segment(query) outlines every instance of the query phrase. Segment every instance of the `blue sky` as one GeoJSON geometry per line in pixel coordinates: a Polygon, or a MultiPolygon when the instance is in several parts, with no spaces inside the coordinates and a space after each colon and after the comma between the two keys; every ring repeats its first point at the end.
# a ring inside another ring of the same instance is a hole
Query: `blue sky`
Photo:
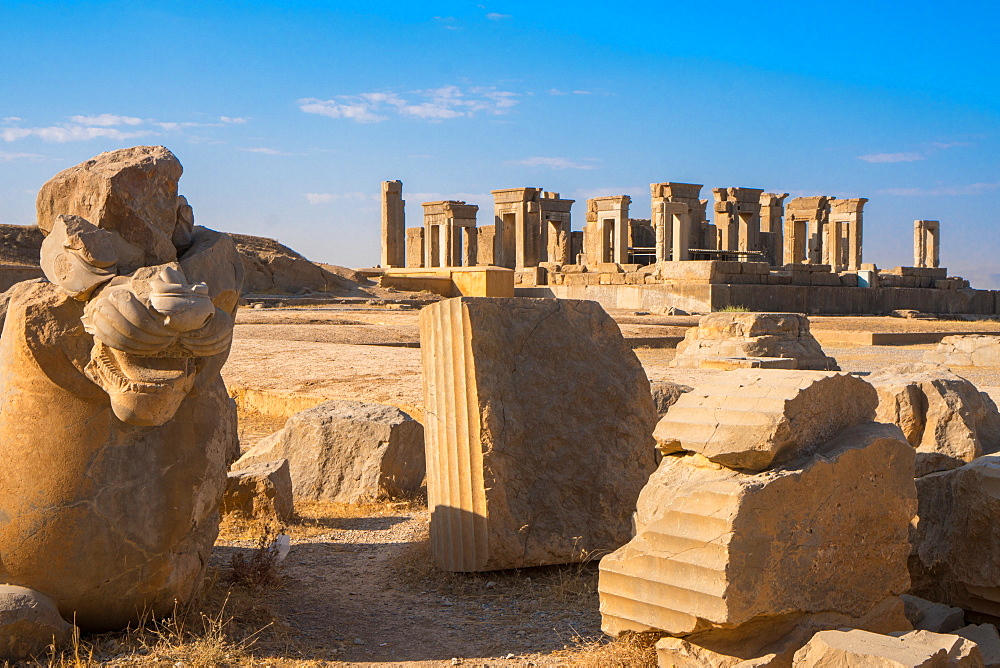
{"type": "Polygon", "coordinates": [[[575,199],[573,228],[581,230],[586,197],[630,193],[633,218],[649,217],[648,183],[670,180],[705,184],[704,199],[713,187],[746,186],[799,195],[868,196],[864,259],[884,267],[912,264],[912,221],[919,218],[942,220],[942,264],[981,287],[1000,288],[1000,150],[1000,2],[968,2],[951,9],[936,2],[607,3],[445,2],[0,2],[0,223],[32,224],[35,192],[52,174],[106,150],[137,144],[163,144],[174,150],[186,168],[182,183],[199,223],[222,230],[274,237],[317,261],[364,267],[378,262],[380,180],[402,179],[409,226],[421,224],[419,202],[446,197],[480,204],[480,225],[491,222],[490,189],[537,185],[575,199]]]}

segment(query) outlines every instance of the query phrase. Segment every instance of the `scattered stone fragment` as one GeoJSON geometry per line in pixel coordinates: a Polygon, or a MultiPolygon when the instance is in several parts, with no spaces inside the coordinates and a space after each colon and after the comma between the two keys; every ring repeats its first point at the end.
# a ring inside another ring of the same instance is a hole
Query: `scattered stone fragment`
{"type": "Polygon", "coordinates": [[[66,622],[61,616],[54,601],[39,592],[19,586],[0,585],[0,661],[16,662],[35,656],[40,657],[46,653],[50,645],[55,644],[57,648],[70,640],[72,633],[72,625],[66,622]]]}
{"type": "Polygon", "coordinates": [[[664,637],[656,644],[659,665],[680,668],[761,668],[765,667],[786,668],[791,665],[795,652],[805,645],[816,632],[844,628],[859,628],[876,633],[888,633],[910,628],[903,614],[903,605],[898,597],[892,596],[881,601],[860,619],[832,612],[804,615],[794,613],[755,620],[729,631],[714,629],[695,633],[682,638],[664,637]]]}
{"type": "Polygon", "coordinates": [[[836,361],[824,353],[819,343],[810,332],[808,319],[805,315],[792,313],[741,313],[719,312],[702,316],[697,327],[690,328],[677,348],[677,354],[670,366],[685,368],[699,368],[703,360],[711,358],[738,358],[761,357],[794,358],[799,369],[823,370],[839,370],[836,361]]]}
{"type": "Polygon", "coordinates": [[[917,476],[960,466],[980,456],[1000,450],[1000,412],[988,394],[981,392],[970,382],[941,367],[924,364],[907,364],[893,367],[867,378],[877,388],[879,397],[878,420],[899,425],[910,443],[917,448],[917,476]]]}
{"type": "Polygon", "coordinates": [[[669,381],[651,381],[650,385],[656,411],[659,417],[662,418],[670,407],[679,399],[681,395],[694,389],[689,386],[669,381]]]}
{"type": "Polygon", "coordinates": [[[292,416],[281,430],[264,439],[244,454],[234,465],[235,471],[280,459],[288,459],[293,493],[296,498],[351,503],[359,503],[417,493],[424,477],[423,426],[404,412],[393,406],[355,401],[334,400],[325,402],[292,416]]]}
{"type": "Polygon", "coordinates": [[[993,624],[981,624],[965,626],[956,630],[953,633],[976,643],[983,657],[985,668],[1000,668],[1000,635],[993,624]]]}
{"type": "Polygon", "coordinates": [[[761,471],[776,464],[808,453],[810,449],[829,439],[847,427],[870,422],[874,419],[877,400],[875,389],[856,376],[834,372],[747,369],[720,373],[681,396],[657,425],[654,434],[659,450],[665,454],[682,451],[699,453],[715,462],[743,471],[761,471]]]}
{"type": "Polygon", "coordinates": [[[911,593],[926,599],[990,615],[1000,614],[1000,455],[986,455],[956,469],[929,474],[915,480],[919,501],[918,520],[911,533],[913,552],[909,562],[912,584],[911,593]]]}
{"type": "Polygon", "coordinates": [[[273,520],[284,523],[291,520],[293,513],[293,493],[289,466],[287,458],[275,461],[252,465],[245,469],[233,471],[228,474],[227,484],[222,504],[222,513],[227,514],[235,513],[246,519],[261,520],[273,520]]]}
{"type": "Polygon", "coordinates": [[[629,540],[634,502],[656,464],[651,434],[657,416],[643,367],[610,316],[594,301],[511,298],[454,298],[422,309],[420,319],[427,435],[428,494],[432,556],[442,569],[457,571],[483,571],[579,561],[595,551],[616,549],[629,540]]]}
{"type": "Polygon", "coordinates": [[[836,612],[859,618],[882,600],[907,591],[908,526],[916,508],[914,484],[912,478],[913,452],[896,426],[870,423],[847,429],[817,450],[814,456],[754,476],[725,468],[698,455],[666,456],[637,500],[635,539],[601,561],[599,590],[604,631],[616,636],[624,631],[660,630],[677,636],[714,628],[731,629],[758,618],[791,613],[836,612]]]}
{"type": "Polygon", "coordinates": [[[937,633],[950,633],[965,625],[964,612],[961,608],[949,606],[910,595],[905,594],[900,597],[904,603],[906,616],[916,630],[925,630],[937,633]]]}
{"type": "Polygon", "coordinates": [[[992,335],[954,335],[944,337],[935,349],[926,352],[923,358],[923,362],[955,366],[1000,367],[1000,336],[992,335]]]}
{"type": "Polygon", "coordinates": [[[973,642],[955,635],[938,634],[926,631],[915,631],[897,636],[882,635],[858,629],[834,630],[818,632],[805,646],[794,654],[793,668],[831,668],[839,666],[846,668],[931,668],[950,666],[976,668],[983,666],[983,660],[979,650],[973,642]]]}

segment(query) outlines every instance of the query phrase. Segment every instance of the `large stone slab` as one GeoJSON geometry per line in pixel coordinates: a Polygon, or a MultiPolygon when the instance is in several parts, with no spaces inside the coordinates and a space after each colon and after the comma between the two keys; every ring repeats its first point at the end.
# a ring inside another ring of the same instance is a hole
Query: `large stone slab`
{"type": "Polygon", "coordinates": [[[935,349],[927,351],[923,358],[923,362],[955,366],[1000,367],[1000,336],[992,335],[954,335],[944,337],[935,349]]]}
{"type": "Polygon", "coordinates": [[[825,370],[839,370],[836,361],[824,353],[819,343],[810,331],[808,318],[804,314],[788,313],[745,313],[717,312],[702,316],[697,327],[690,328],[677,348],[677,354],[670,366],[685,368],[699,368],[704,360],[714,358],[742,358],[759,357],[794,358],[798,369],[825,370]]]}
{"type": "Polygon", "coordinates": [[[914,454],[896,426],[871,423],[849,428],[818,449],[815,455],[763,473],[748,474],[722,467],[697,454],[666,456],[637,500],[635,539],[601,561],[599,586],[603,628],[608,633],[659,630],[676,636],[716,629],[730,630],[758,619],[790,614],[834,612],[857,618],[865,615],[878,603],[909,589],[907,529],[917,507],[912,472],[914,454]]]}
{"type": "Polygon", "coordinates": [[[913,553],[909,560],[913,583],[912,593],[923,598],[994,616],[1000,616],[1000,455],[986,455],[958,468],[926,475],[916,480],[919,503],[919,520],[912,530],[913,553]]]}
{"type": "Polygon", "coordinates": [[[509,298],[455,298],[422,309],[420,319],[427,438],[428,494],[432,556],[442,569],[457,571],[480,571],[579,561],[594,551],[615,549],[630,539],[630,519],[637,496],[656,465],[651,434],[657,417],[644,370],[613,320],[593,301],[509,298]]]}
{"type": "Polygon", "coordinates": [[[71,639],[72,626],[61,617],[55,603],[48,597],[36,591],[22,587],[4,585],[0,587],[0,661],[13,663],[35,657],[43,660],[50,646],[60,648],[71,639]]]}
{"type": "Polygon", "coordinates": [[[938,634],[926,631],[915,631],[897,636],[882,635],[857,629],[824,631],[816,634],[808,644],[794,654],[793,668],[942,668],[952,666],[966,668],[983,668],[983,657],[975,643],[955,635],[938,634]]]}
{"type": "Polygon", "coordinates": [[[874,420],[877,401],[876,392],[867,382],[848,374],[833,372],[747,369],[720,373],[679,397],[656,426],[654,436],[661,452],[695,452],[725,466],[746,471],[760,471],[784,461],[801,456],[846,428],[874,420]]]}
{"type": "Polygon", "coordinates": [[[909,441],[917,450],[917,476],[959,466],[980,456],[1000,450],[1000,412],[990,396],[980,391],[969,381],[942,367],[924,364],[907,364],[889,368],[867,378],[878,390],[879,403],[877,415],[879,420],[899,425],[909,441]]]}
{"type": "Polygon", "coordinates": [[[425,473],[422,425],[394,406],[347,400],[331,400],[295,414],[282,429],[262,440],[242,456],[234,465],[235,471],[281,459],[288,459],[294,497],[347,503],[359,503],[417,493],[425,473]]]}

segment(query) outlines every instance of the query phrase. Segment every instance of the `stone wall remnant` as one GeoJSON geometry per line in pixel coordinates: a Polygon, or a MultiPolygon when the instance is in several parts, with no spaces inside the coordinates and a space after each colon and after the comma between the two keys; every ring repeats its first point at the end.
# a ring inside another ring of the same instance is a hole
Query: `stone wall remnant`
{"type": "Polygon", "coordinates": [[[830,211],[828,215],[827,230],[824,240],[825,256],[823,262],[830,265],[833,271],[837,272],[845,270],[854,271],[860,270],[862,265],[863,219],[863,207],[869,201],[865,198],[850,198],[846,199],[835,199],[830,202],[830,211]]]}
{"type": "Polygon", "coordinates": [[[619,195],[587,199],[586,225],[583,231],[583,246],[584,262],[587,266],[608,263],[628,264],[628,232],[629,210],[631,199],[629,195],[619,195]]]}
{"type": "Polygon", "coordinates": [[[426,424],[427,482],[432,557],[439,567],[453,571],[481,571],[575,562],[596,550],[612,550],[628,541],[635,500],[656,464],[651,433],[657,417],[645,372],[615,323],[596,303],[576,300],[454,298],[422,309],[420,317],[426,424]]]}
{"type": "Polygon", "coordinates": [[[476,226],[477,205],[471,205],[461,201],[449,200],[423,203],[424,217],[424,267],[450,267],[473,266],[476,260],[475,256],[470,257],[466,255],[471,249],[465,238],[476,226]]]}
{"type": "Polygon", "coordinates": [[[934,349],[924,353],[923,362],[928,363],[952,366],[1000,367],[1000,336],[992,335],[954,335],[944,337],[934,349]]]}

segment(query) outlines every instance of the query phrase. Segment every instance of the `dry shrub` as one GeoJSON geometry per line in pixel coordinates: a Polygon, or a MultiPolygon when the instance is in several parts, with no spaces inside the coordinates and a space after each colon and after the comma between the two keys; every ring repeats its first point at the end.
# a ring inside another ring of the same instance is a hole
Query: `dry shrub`
{"type": "Polygon", "coordinates": [[[655,633],[627,633],[616,639],[598,638],[573,638],[574,646],[554,652],[552,657],[567,661],[569,665],[581,668],[656,668],[657,663],[655,643],[662,635],[655,633]]]}
{"type": "Polygon", "coordinates": [[[281,577],[278,570],[279,550],[277,543],[278,533],[267,532],[259,537],[255,547],[248,556],[242,553],[234,553],[229,563],[232,570],[229,581],[234,585],[253,590],[276,587],[281,583],[281,577]]]}

